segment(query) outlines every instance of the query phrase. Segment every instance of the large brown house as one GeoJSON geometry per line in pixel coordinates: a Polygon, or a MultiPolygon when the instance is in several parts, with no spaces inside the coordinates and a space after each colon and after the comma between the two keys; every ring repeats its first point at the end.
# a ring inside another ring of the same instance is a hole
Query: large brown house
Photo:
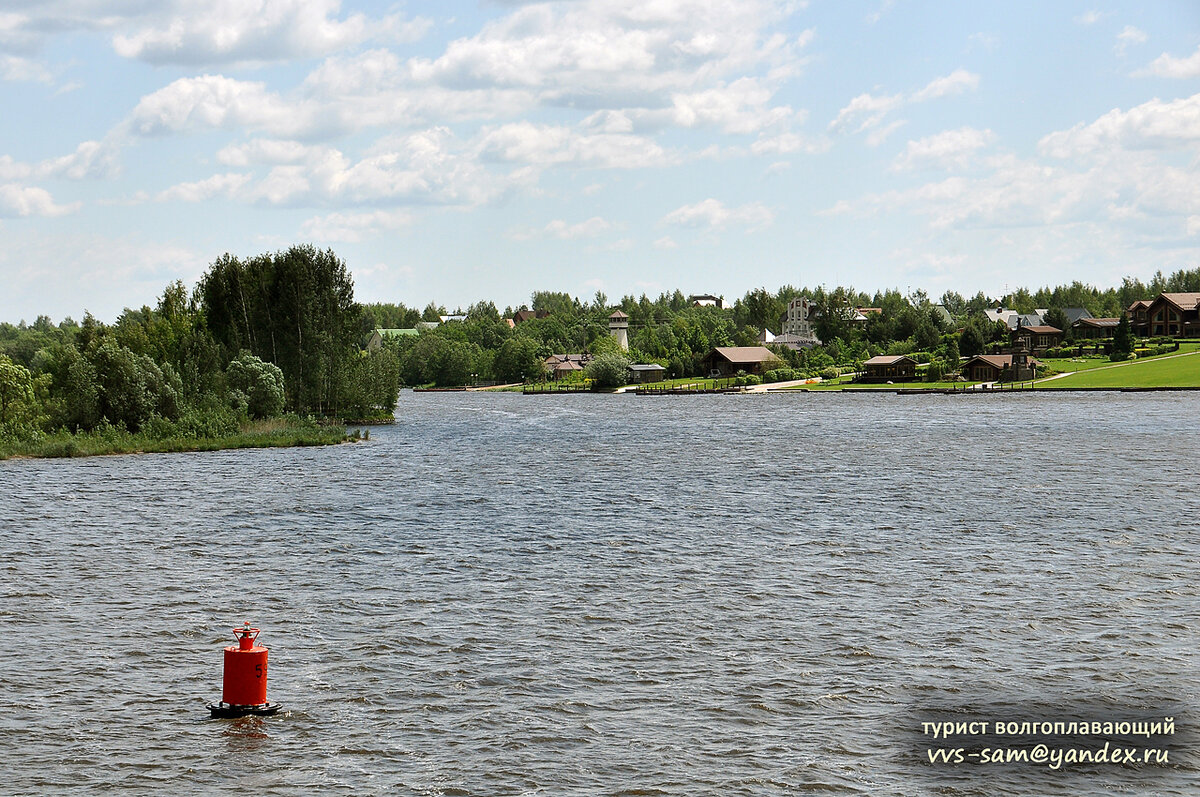
{"type": "Polygon", "coordinates": [[[749,374],[762,375],[767,370],[781,367],[783,363],[778,356],[763,346],[752,347],[717,347],[704,357],[701,362],[704,369],[709,375],[717,375],[724,377],[735,375],[739,370],[749,374]]]}
{"type": "Polygon", "coordinates": [[[1163,292],[1146,307],[1146,335],[1153,336],[1190,337],[1200,334],[1200,292],[1167,293],[1163,292]]]}

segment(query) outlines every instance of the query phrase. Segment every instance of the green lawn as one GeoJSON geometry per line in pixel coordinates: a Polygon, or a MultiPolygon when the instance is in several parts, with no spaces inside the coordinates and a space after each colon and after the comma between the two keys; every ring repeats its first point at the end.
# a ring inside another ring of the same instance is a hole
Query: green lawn
{"type": "MultiPolygon", "coordinates": [[[[1106,356],[1088,356],[1081,358],[1049,358],[1043,357],[1037,358],[1040,362],[1058,372],[1075,372],[1107,367],[1114,364],[1106,356]]],[[[1200,342],[1181,342],[1179,351],[1173,353],[1183,353],[1197,351],[1200,347],[1200,342]]]]}
{"type": "Polygon", "coordinates": [[[1191,353],[1184,356],[1165,356],[1119,364],[1112,364],[1107,368],[1094,368],[1059,378],[1037,382],[1038,389],[1053,389],[1095,387],[1200,387],[1200,355],[1191,353]]]}

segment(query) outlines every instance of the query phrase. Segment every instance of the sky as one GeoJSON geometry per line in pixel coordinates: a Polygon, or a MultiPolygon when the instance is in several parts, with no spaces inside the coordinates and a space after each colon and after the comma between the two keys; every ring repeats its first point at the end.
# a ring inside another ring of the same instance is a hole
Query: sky
{"type": "Polygon", "coordinates": [[[755,287],[814,286],[990,295],[1079,281],[1104,288],[1200,264],[1200,4],[1197,0],[967,3],[956,0],[448,0],[402,3],[299,0],[0,0],[0,321],[95,317],[111,322],[127,307],[153,306],[169,281],[195,285],[210,263],[226,253],[247,257],[307,242],[336,252],[352,271],[358,300],[464,308],[481,299],[516,308],[538,291],[564,291],[585,300],[675,291],[739,297],[755,287]]]}

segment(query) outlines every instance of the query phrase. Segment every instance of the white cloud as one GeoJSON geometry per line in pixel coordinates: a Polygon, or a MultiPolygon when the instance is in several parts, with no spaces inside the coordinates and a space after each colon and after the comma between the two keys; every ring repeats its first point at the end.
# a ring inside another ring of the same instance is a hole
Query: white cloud
{"type": "Polygon", "coordinates": [[[755,155],[770,154],[791,154],[799,152],[814,154],[828,151],[830,143],[828,139],[811,139],[796,133],[789,132],[771,136],[761,137],[752,144],[750,149],[755,155]]]}
{"type": "Polygon", "coordinates": [[[599,0],[595,2],[540,3],[521,6],[508,15],[487,24],[477,35],[452,42],[440,57],[410,61],[413,79],[454,88],[514,87],[536,92],[542,103],[570,107],[651,108],[668,106],[670,94],[690,92],[758,66],[787,70],[799,68],[799,52],[812,38],[804,34],[791,41],[781,34],[770,32],[773,25],[790,15],[796,7],[765,0],[744,0],[738,3],[716,3],[705,0],[599,0]]]}
{"type": "Polygon", "coordinates": [[[917,140],[910,140],[904,152],[895,159],[892,168],[895,172],[918,169],[963,169],[967,168],[976,152],[990,144],[995,137],[991,130],[979,130],[968,126],[954,130],[950,130],[917,140]]]}
{"type": "Polygon", "coordinates": [[[1074,21],[1078,24],[1084,26],[1091,26],[1101,21],[1107,17],[1112,15],[1113,12],[1103,12],[1093,9],[1074,17],[1074,21]]]}
{"type": "Polygon", "coordinates": [[[561,240],[574,240],[586,238],[594,238],[613,228],[613,225],[602,217],[596,216],[583,221],[573,224],[563,220],[553,220],[541,228],[521,228],[512,230],[507,234],[511,240],[524,241],[549,238],[561,240]]]}
{"type": "Polygon", "coordinates": [[[79,144],[73,153],[32,164],[17,161],[6,155],[0,157],[0,180],[22,180],[30,178],[64,177],[75,180],[90,178],[111,176],[118,171],[117,157],[118,151],[112,141],[86,141],[79,144]]]}
{"type": "Polygon", "coordinates": [[[416,40],[430,27],[427,21],[408,22],[395,15],[375,21],[358,12],[339,20],[340,0],[211,0],[202,4],[177,2],[168,12],[134,22],[130,33],[117,33],[113,38],[113,47],[118,54],[152,63],[193,65],[247,62],[266,62],[324,55],[372,38],[386,38],[402,41],[416,40]]]}
{"type": "Polygon", "coordinates": [[[1147,67],[1135,74],[1142,75],[1152,75],[1162,77],[1186,79],[1200,77],[1200,47],[1196,52],[1189,56],[1178,58],[1174,57],[1167,53],[1163,53],[1147,67]]]}
{"type": "Polygon", "coordinates": [[[1133,26],[1126,25],[1123,29],[1117,36],[1117,44],[1115,45],[1114,50],[1118,56],[1124,56],[1129,46],[1141,44],[1145,43],[1148,39],[1148,35],[1143,31],[1133,26]]]}
{"type": "Polygon", "coordinates": [[[875,129],[869,132],[866,142],[869,147],[876,147],[883,143],[890,135],[906,124],[907,120],[896,120],[884,127],[875,129]]]}
{"type": "Polygon", "coordinates": [[[632,169],[666,165],[677,160],[651,139],[635,135],[603,133],[597,134],[581,133],[567,126],[538,125],[526,120],[483,130],[477,149],[482,157],[490,161],[523,163],[540,166],[569,165],[584,167],[632,169]]]}
{"type": "Polygon", "coordinates": [[[612,224],[598,215],[583,222],[571,224],[562,220],[554,220],[547,224],[544,231],[548,235],[563,240],[572,240],[580,238],[593,238],[612,228],[612,224]]]}
{"type": "Polygon", "coordinates": [[[1190,97],[1167,102],[1155,99],[1126,111],[1114,109],[1090,124],[1080,124],[1068,130],[1056,132],[1043,137],[1038,146],[1042,154],[1058,158],[1105,156],[1115,149],[1175,148],[1192,146],[1200,140],[1200,93],[1190,97]]]}
{"type": "Polygon", "coordinates": [[[239,173],[227,173],[212,176],[203,180],[178,184],[159,193],[156,197],[158,201],[169,201],[200,202],[216,197],[231,197],[251,179],[251,175],[239,173]]]}
{"type": "Polygon", "coordinates": [[[947,76],[936,78],[912,96],[911,102],[922,102],[977,89],[980,81],[980,76],[963,69],[958,69],[947,76]]]}
{"type": "Polygon", "coordinates": [[[704,227],[720,230],[732,225],[741,226],[752,232],[768,227],[774,222],[775,213],[759,201],[736,208],[729,208],[717,199],[709,198],[693,205],[682,206],[663,217],[662,224],[685,227],[704,227]]]}
{"type": "Polygon", "coordinates": [[[891,8],[894,4],[894,0],[883,0],[878,9],[868,15],[866,19],[869,24],[874,24],[880,21],[883,17],[891,8]]]}
{"type": "Polygon", "coordinates": [[[50,72],[42,65],[28,58],[12,55],[0,55],[0,80],[11,82],[28,82],[53,83],[53,78],[50,72]]]}
{"type": "Polygon", "coordinates": [[[884,128],[879,127],[891,113],[908,104],[923,102],[976,89],[979,83],[979,76],[964,69],[958,69],[948,75],[934,79],[923,88],[911,94],[877,95],[866,93],[856,96],[842,109],[828,126],[828,131],[839,133],[849,130],[855,133],[874,132],[868,136],[868,145],[877,146],[905,122],[893,122],[884,128]]]}
{"type": "Polygon", "coordinates": [[[794,114],[791,108],[784,106],[770,107],[769,103],[773,92],[758,79],[746,77],[735,81],[727,86],[723,85],[690,94],[677,94],[673,97],[672,120],[677,126],[687,128],[706,126],[716,127],[733,134],[749,134],[791,120],[794,114]]]}
{"type": "Polygon", "coordinates": [[[216,153],[216,159],[223,164],[236,167],[245,167],[254,164],[292,164],[304,162],[325,149],[306,145],[296,141],[257,138],[247,142],[227,146],[216,153]]]}
{"type": "Polygon", "coordinates": [[[10,218],[36,216],[59,216],[74,212],[82,205],[77,202],[66,205],[57,205],[48,191],[39,187],[9,183],[0,185],[0,218],[10,218]]]}
{"type": "Polygon", "coordinates": [[[20,3],[21,13],[0,13],[0,49],[31,55],[44,48],[51,37],[78,32],[110,34],[113,50],[122,56],[159,64],[185,65],[256,64],[320,56],[369,41],[410,42],[421,38],[433,25],[428,19],[408,19],[398,12],[374,18],[361,13],[341,14],[341,0],[212,0],[203,4],[187,0],[43,0],[20,3]]]}
{"type": "Polygon", "coordinates": [[[903,95],[877,96],[865,93],[855,97],[842,109],[828,127],[831,132],[843,132],[858,122],[855,132],[862,132],[878,125],[892,111],[902,106],[904,101],[903,95]]]}
{"type": "Polygon", "coordinates": [[[669,236],[663,236],[653,242],[654,248],[661,250],[668,250],[677,248],[678,244],[669,236]]]}
{"type": "Polygon", "coordinates": [[[403,210],[378,210],[364,213],[334,213],[319,217],[310,218],[303,223],[301,231],[304,238],[320,241],[355,242],[374,237],[383,232],[409,227],[413,222],[412,214],[403,210]]]}
{"type": "Polygon", "coordinates": [[[217,128],[238,128],[263,129],[277,135],[291,135],[313,129],[317,110],[285,102],[278,95],[268,91],[263,83],[241,81],[217,75],[204,75],[196,78],[182,78],[142,98],[132,112],[126,124],[136,134],[145,136],[217,128]]]}

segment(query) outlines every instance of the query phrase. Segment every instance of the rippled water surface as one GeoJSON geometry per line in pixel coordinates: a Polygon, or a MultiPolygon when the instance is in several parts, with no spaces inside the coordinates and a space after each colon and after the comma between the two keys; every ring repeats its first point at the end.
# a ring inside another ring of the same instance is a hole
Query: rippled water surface
{"type": "Polygon", "coordinates": [[[369,442],[327,448],[0,462],[0,749],[6,794],[205,793],[241,786],[256,794],[568,795],[969,794],[1192,794],[1200,792],[1200,765],[1184,730],[1200,720],[1200,498],[1200,396],[1195,394],[944,397],[789,395],[665,398],[404,393],[393,426],[373,429],[369,442]],[[1057,772],[1031,765],[929,766],[919,722],[933,710],[964,718],[1040,719],[1059,708],[1106,719],[1175,716],[1170,766],[1057,772]],[[203,704],[221,696],[221,649],[244,619],[260,627],[271,658],[270,698],[288,709],[275,717],[211,721],[203,704]]]}

